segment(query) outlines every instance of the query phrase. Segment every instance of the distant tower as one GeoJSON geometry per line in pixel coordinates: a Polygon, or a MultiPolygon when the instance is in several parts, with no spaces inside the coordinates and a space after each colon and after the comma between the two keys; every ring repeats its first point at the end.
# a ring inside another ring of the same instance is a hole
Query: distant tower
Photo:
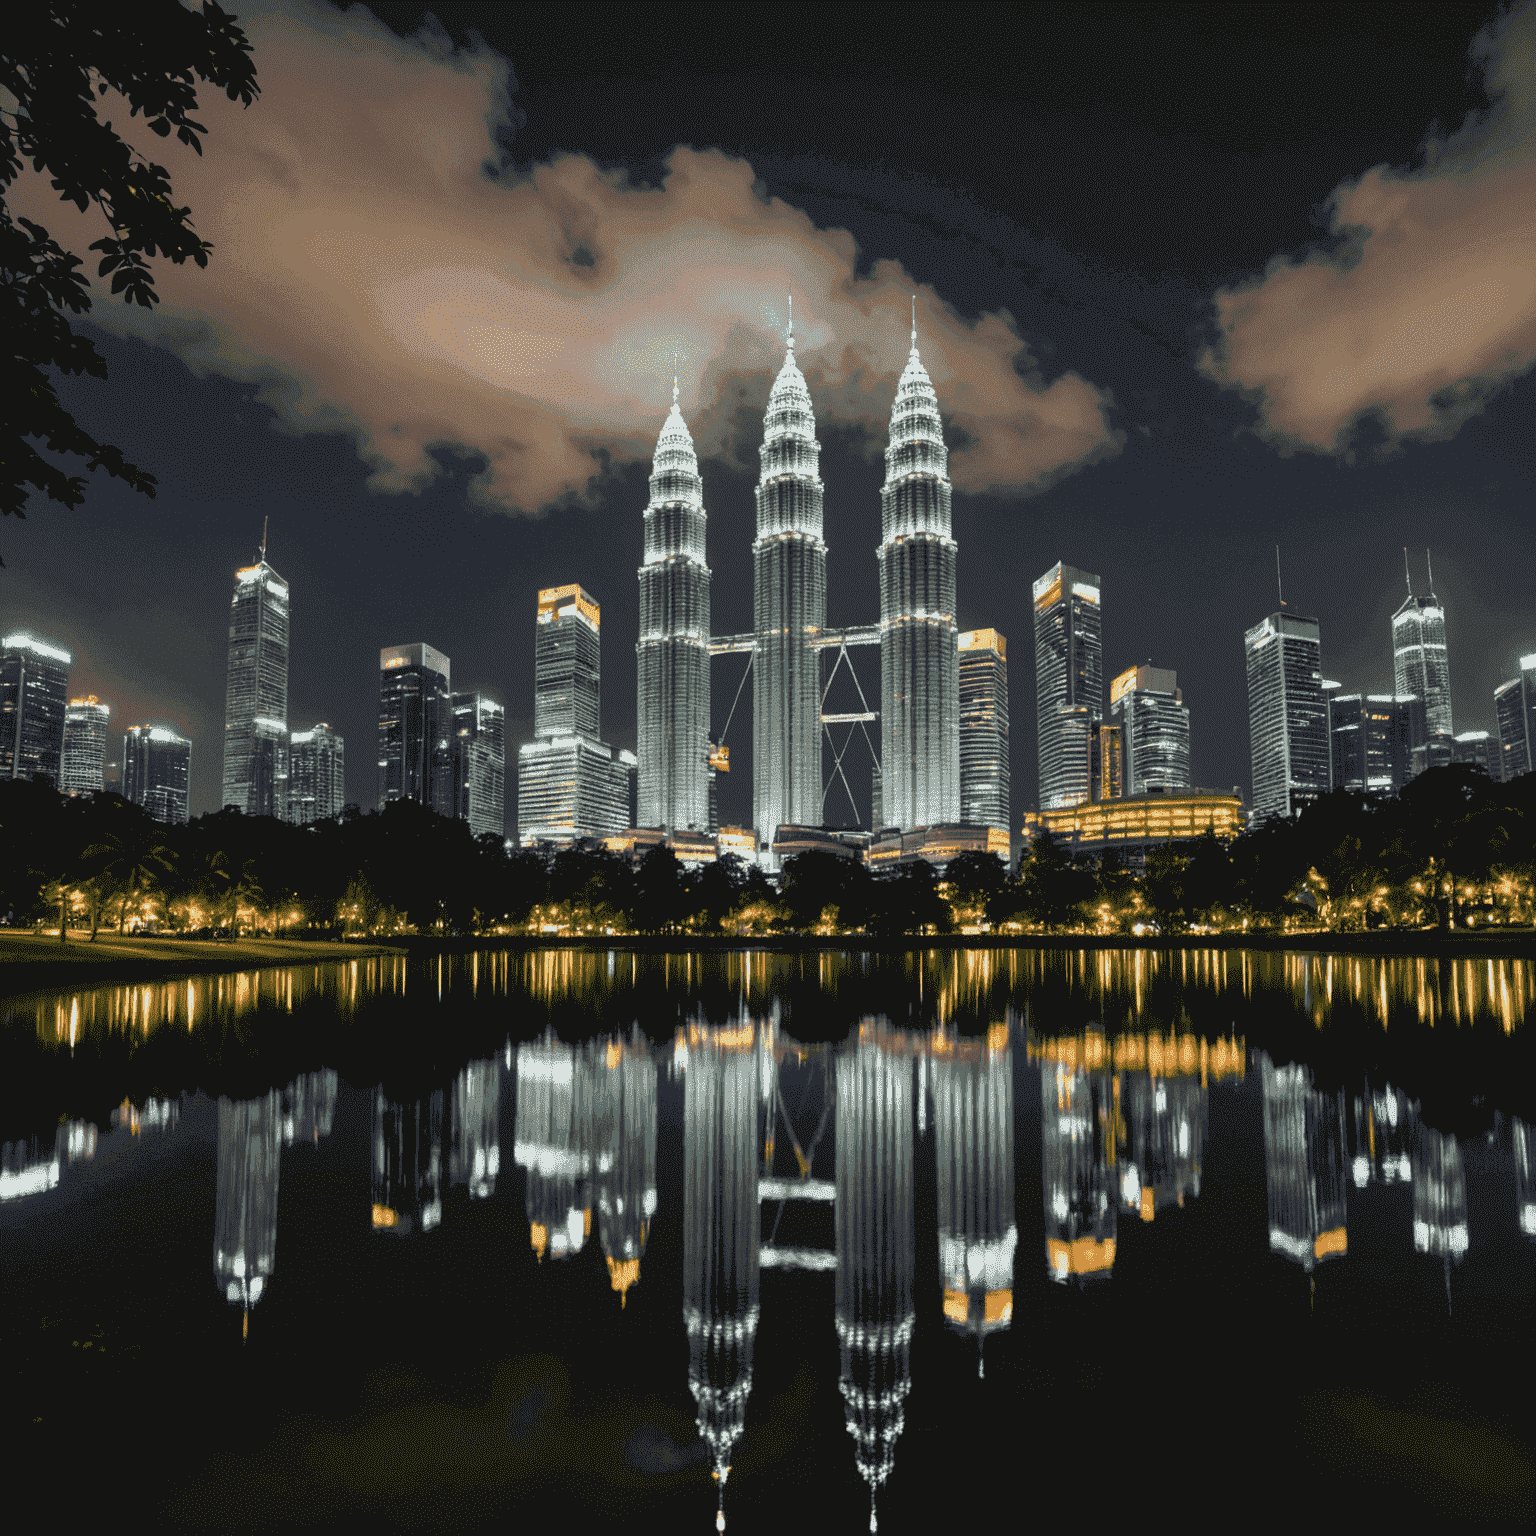
{"type": "Polygon", "coordinates": [[[1520,658],[1520,674],[1497,688],[1494,696],[1501,768],[1499,777],[1508,782],[1536,768],[1536,653],[1520,658]]]}
{"type": "Polygon", "coordinates": [[[1089,802],[1091,795],[1091,736],[1103,716],[1102,623],[1099,577],[1059,563],[1033,584],[1038,738],[1039,803],[1042,810],[1062,809],[1089,802]]]}
{"type": "Polygon", "coordinates": [[[1006,640],[996,629],[981,629],[961,634],[958,647],[960,791],[960,821],[969,824],[1011,828],[1009,713],[1006,640]]]}
{"type": "Polygon", "coordinates": [[[1331,789],[1331,760],[1328,707],[1323,694],[1320,654],[1320,627],[1317,620],[1278,612],[1246,632],[1244,639],[1248,687],[1253,788],[1252,817],[1255,824],[1271,817],[1293,815],[1331,789]]]}
{"type": "Polygon", "coordinates": [[[66,794],[86,793],[103,790],[108,740],[109,705],[99,702],[95,695],[70,700],[65,710],[60,788],[66,794]]]}
{"type": "Polygon", "coordinates": [[[454,726],[452,742],[454,795],[453,815],[468,822],[475,838],[490,832],[500,839],[504,835],[505,803],[505,706],[478,692],[464,692],[451,695],[454,726]]]}
{"type": "Polygon", "coordinates": [[[952,534],[950,481],[936,393],[918,353],[914,318],[909,356],[893,401],[882,501],[882,542],[878,553],[881,598],[882,742],[881,820],[905,828],[953,823],[961,819],[961,716],[956,599],[957,546],[952,534]]]}
{"type": "Polygon", "coordinates": [[[1358,793],[1395,794],[1413,777],[1413,747],[1424,739],[1424,702],[1415,696],[1345,694],[1335,686],[1324,685],[1329,716],[1333,787],[1358,793]]]}
{"type": "Polygon", "coordinates": [[[451,741],[450,658],[429,645],[419,643],[381,649],[378,772],[378,809],[399,800],[411,799],[446,816],[452,814],[453,794],[451,741]]]}
{"type": "Polygon", "coordinates": [[[344,737],[327,724],[319,723],[308,730],[291,732],[290,739],[288,819],[296,825],[339,817],[345,805],[344,769],[344,737]]]}
{"type": "Polygon", "coordinates": [[[638,825],[667,830],[705,830],[708,818],[707,754],[710,719],[710,570],[705,562],[706,517],[695,449],[678,404],[678,387],[674,378],[672,406],[657,443],[644,519],[644,562],[640,569],[639,640],[637,644],[638,825]]]}
{"type": "Polygon", "coordinates": [[[1426,597],[1417,597],[1410,591],[1391,619],[1394,665],[1395,692],[1399,695],[1412,694],[1424,700],[1427,733],[1451,737],[1453,730],[1444,608],[1432,592],[1426,597]]]}
{"type": "Polygon", "coordinates": [[[286,810],[290,588],[267,562],[265,525],[258,563],[238,570],[231,604],[227,669],[222,805],[236,807],[247,815],[282,816],[286,810]]]}
{"type": "Polygon", "coordinates": [[[192,743],[172,727],[134,726],[125,733],[123,753],[123,794],[126,799],[145,808],[155,820],[168,824],[187,824],[189,817],[190,754],[192,743]]]}
{"type": "Polygon", "coordinates": [[[1176,683],[1175,671],[1146,665],[1128,668],[1112,682],[1110,694],[1111,718],[1122,727],[1121,741],[1124,760],[1124,793],[1128,795],[1186,790],[1191,787],[1189,710],[1176,683]]]}
{"type": "Polygon", "coordinates": [[[68,650],[23,630],[0,639],[0,778],[20,779],[46,777],[60,788],[69,678],[74,659],[68,650]]]}
{"type": "Polygon", "coordinates": [[[819,825],[822,821],[820,690],[820,659],[810,642],[826,627],[826,546],[823,535],[823,494],[813,408],[806,383],[796,361],[791,327],[785,360],[769,394],[757,497],[757,534],[754,544],[754,822],[761,847],[770,848],[780,824],[819,825]]]}

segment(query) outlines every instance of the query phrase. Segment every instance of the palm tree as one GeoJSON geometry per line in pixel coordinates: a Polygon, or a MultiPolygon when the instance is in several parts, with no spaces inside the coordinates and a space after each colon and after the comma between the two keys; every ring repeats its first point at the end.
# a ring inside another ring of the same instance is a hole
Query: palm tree
{"type": "MultiPolygon", "coordinates": [[[[171,848],[153,840],[153,833],[121,835],[110,831],[101,842],[87,849],[83,857],[84,864],[91,872],[91,879],[117,889],[119,896],[118,933],[123,934],[130,902],[137,908],[147,893],[162,882],[174,870],[174,854],[171,848]]],[[[95,936],[95,904],[93,900],[93,940],[95,936]]]]}

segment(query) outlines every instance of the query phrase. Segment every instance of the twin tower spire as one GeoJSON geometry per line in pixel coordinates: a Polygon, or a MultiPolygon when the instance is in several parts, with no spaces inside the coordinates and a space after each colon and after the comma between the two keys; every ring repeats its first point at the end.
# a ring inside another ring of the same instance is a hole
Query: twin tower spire
{"type": "Polygon", "coordinates": [[[784,359],[768,398],[756,496],[753,632],[728,638],[711,636],[702,485],[691,435],[681,415],[675,375],[672,406],[658,441],[645,516],[645,553],[640,575],[638,823],[644,827],[709,830],[708,756],[710,715],[709,658],[712,651],[750,652],[753,666],[753,820],[760,847],[770,847],[780,826],[823,824],[822,651],[878,642],[881,649],[881,756],[870,826],[911,828],[959,821],[959,696],[955,582],[956,546],[951,534],[950,489],[937,397],[917,349],[914,303],[911,349],[893,402],[882,505],[880,624],[828,631],[823,492],[811,394],[795,357],[792,309],[784,359]]]}

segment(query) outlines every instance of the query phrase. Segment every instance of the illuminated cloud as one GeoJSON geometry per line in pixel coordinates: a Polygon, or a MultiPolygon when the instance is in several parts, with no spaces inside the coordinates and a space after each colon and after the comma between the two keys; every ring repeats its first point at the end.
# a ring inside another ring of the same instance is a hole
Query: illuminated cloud
{"type": "MultiPolygon", "coordinates": [[[[486,459],[473,491],[483,504],[526,512],[590,492],[605,463],[649,458],[669,404],[673,353],[679,354],[683,404],[702,454],[742,451],[731,424],[742,401],[765,393],[781,358],[786,292],[794,294],[798,349],[821,419],[864,424],[882,435],[907,349],[909,294],[916,291],[922,352],[946,411],[967,438],[950,460],[961,490],[1031,490],[1120,446],[1106,419],[1110,396],[1072,373],[1045,385],[1006,313],[968,323],[887,259],[859,277],[854,239],[761,192],[749,164],[717,152],[675,148],[660,187],[641,186],[574,153],[520,174],[500,171],[495,132],[512,117],[510,68],[486,49],[455,53],[439,36],[400,41],[360,6],[342,15],[300,0],[238,8],[254,46],[262,97],[248,112],[207,90],[198,117],[209,127],[203,159],[148,134],[109,98],[102,114],[140,130],[141,149],[166,164],[199,232],[216,247],[207,269],[156,264],[161,303],[153,315],[98,296],[93,321],[172,349],[194,370],[254,382],[288,429],[351,432],[380,489],[422,488],[438,470],[430,449],[460,447],[486,459]]],[[[32,177],[13,201],[78,251],[102,232],[32,177]]]]}
{"type": "Polygon", "coordinates": [[[1528,5],[1478,36],[1470,51],[1483,66],[1491,109],[1470,117],[1457,133],[1427,140],[1423,167],[1406,173],[1380,165],[1331,194],[1332,231],[1345,242],[1333,253],[1272,260],[1262,278],[1215,295],[1221,340],[1200,359],[1204,373],[1249,395],[1260,407],[1262,432],[1281,445],[1339,452],[1360,416],[1374,411],[1390,436],[1450,437],[1501,384],[1527,371],[1536,359],[1536,6],[1528,5]]]}

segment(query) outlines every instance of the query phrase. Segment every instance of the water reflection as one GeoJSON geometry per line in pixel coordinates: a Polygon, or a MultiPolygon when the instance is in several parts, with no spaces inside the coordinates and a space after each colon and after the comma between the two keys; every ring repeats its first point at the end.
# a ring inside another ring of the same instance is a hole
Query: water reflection
{"type": "Polygon", "coordinates": [[[374,1230],[399,1236],[434,1230],[442,1221],[442,1140],[443,1094],[441,1089],[407,1103],[389,1099],[382,1084],[373,1093],[372,1223],[374,1230]]]}
{"type": "Polygon", "coordinates": [[[1513,1137],[1516,1172],[1516,1197],[1518,1222],[1521,1232],[1536,1239],[1536,1129],[1517,1118],[1513,1122],[1513,1137]]]}
{"type": "Polygon", "coordinates": [[[1271,1250],[1297,1262],[1310,1274],[1319,1262],[1343,1257],[1348,1252],[1343,1106],[1342,1093],[1327,1094],[1314,1089],[1311,1072],[1299,1063],[1277,1069],[1267,1053],[1260,1053],[1263,1096],[1265,1164],[1271,1250]]]}
{"type": "Polygon", "coordinates": [[[1112,1079],[1101,1036],[1090,1037],[1083,1059],[1046,1061],[1041,1070],[1042,1156],[1047,1268],[1057,1282],[1109,1277],[1115,1260],[1118,1199],[1115,1176],[1118,1078],[1112,1079]]]}
{"type": "Polygon", "coordinates": [[[94,1156],[97,1143],[97,1127],[82,1121],[61,1123],[51,1143],[36,1139],[21,1139],[5,1142],[0,1148],[0,1202],[6,1202],[45,1192],[58,1186],[63,1176],[63,1169],[72,1163],[86,1161],[94,1156]]]}
{"type": "Polygon", "coordinates": [[[491,1058],[468,1063],[454,1081],[452,1095],[452,1130],[450,1160],[450,1181],[455,1186],[467,1186],[471,1199],[486,1199],[494,1192],[499,1164],[500,1062],[491,1058]]]}
{"type": "Polygon", "coordinates": [[[514,1158],[526,1171],[526,1209],[532,1247],[541,1260],[546,1256],[557,1259],[581,1252],[591,1232],[594,1113],[594,1071],[587,1053],[550,1037],[515,1049],[514,1055],[518,1086],[514,1158]]]}
{"type": "Polygon", "coordinates": [[[1355,1138],[1352,1170],[1355,1187],[1362,1188],[1372,1182],[1387,1185],[1408,1182],[1412,1175],[1409,1149],[1418,1106],[1409,1104],[1405,1094],[1388,1083],[1382,1090],[1365,1094],[1354,1101],[1355,1138]]]}
{"type": "Polygon", "coordinates": [[[613,1290],[626,1302],[629,1289],[640,1279],[640,1266],[657,1203],[656,1154],[658,1072],[645,1038],[635,1029],[627,1041],[616,1040],[587,1047],[602,1054],[601,1068],[595,1072],[593,1144],[596,1158],[598,1218],[601,1242],[613,1290]]]}

